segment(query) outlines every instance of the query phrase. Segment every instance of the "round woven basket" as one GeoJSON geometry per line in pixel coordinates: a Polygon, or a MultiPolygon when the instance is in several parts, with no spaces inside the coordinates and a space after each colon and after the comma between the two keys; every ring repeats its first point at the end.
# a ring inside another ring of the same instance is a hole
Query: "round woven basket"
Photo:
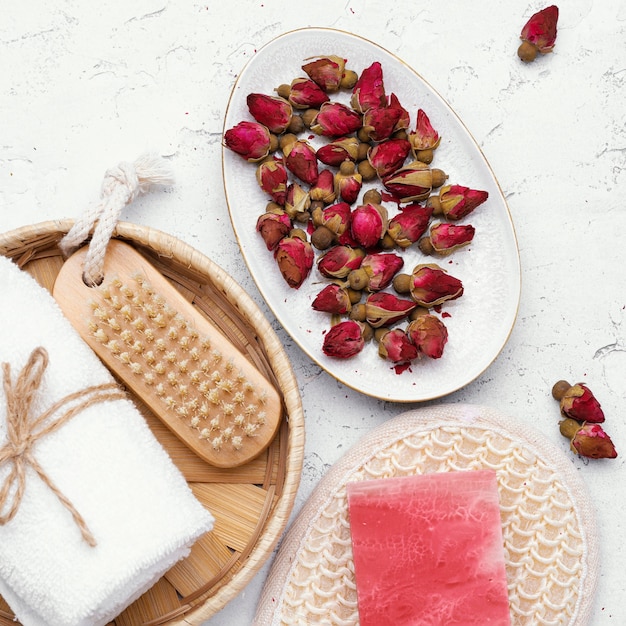
{"type": "MultiPolygon", "coordinates": [[[[221,609],[243,589],[271,554],[288,522],[300,480],[304,450],[304,415],[295,377],[281,343],[263,314],[243,289],[215,263],[185,243],[157,230],[120,221],[113,236],[126,241],[147,258],[200,311],[273,383],[283,399],[284,415],[277,435],[267,450],[246,465],[231,469],[215,468],[202,461],[180,442],[138,399],[134,398],[152,430],[183,474],[197,496],[216,518],[215,527],[194,545],[190,555],[171,569],[149,590],[110,624],[117,626],[155,626],[161,624],[200,624],[221,609]]],[[[74,223],[70,220],[45,222],[0,234],[0,254],[12,259],[49,291],[63,262],[58,243],[74,223]]],[[[15,625],[14,616],[6,602],[0,596],[0,623],[15,625]]]]}

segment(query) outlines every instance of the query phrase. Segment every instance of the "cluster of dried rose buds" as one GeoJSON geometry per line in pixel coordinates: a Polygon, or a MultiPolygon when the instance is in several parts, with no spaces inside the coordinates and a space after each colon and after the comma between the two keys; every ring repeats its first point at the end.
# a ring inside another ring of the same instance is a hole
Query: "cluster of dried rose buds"
{"type": "Polygon", "coordinates": [[[346,359],[359,353],[372,336],[379,340],[379,355],[397,366],[421,357],[440,358],[448,338],[447,328],[435,312],[442,303],[462,296],[462,282],[435,264],[418,264],[408,276],[399,273],[405,263],[401,252],[418,248],[424,255],[445,256],[474,240],[474,226],[458,223],[488,199],[488,192],[456,184],[446,184],[448,176],[443,170],[430,166],[442,139],[424,110],[419,107],[413,128],[409,114],[395,94],[386,95],[382,65],[376,61],[358,74],[346,67],[346,59],[333,55],[317,57],[300,66],[306,74],[276,88],[276,95],[248,94],[246,104],[254,121],[242,121],[224,133],[225,146],[256,166],[256,180],[269,199],[255,225],[288,285],[297,290],[315,268],[329,283],[316,296],[311,307],[331,316],[331,327],[324,337],[322,349],[327,356],[346,359]],[[331,99],[331,95],[344,92],[348,105],[331,99]],[[314,135],[325,142],[316,149],[311,140],[314,135]],[[364,190],[365,183],[381,186],[364,190]],[[405,322],[405,328],[393,327],[405,322]]]}
{"type": "Polygon", "coordinates": [[[518,49],[518,55],[521,60],[525,62],[530,62],[534,61],[538,54],[546,54],[552,52],[555,45],[557,34],[557,24],[559,13],[558,6],[552,5],[544,9],[533,14],[523,27],[520,36],[522,42],[518,49]]]}
{"type": "Polygon", "coordinates": [[[569,439],[572,451],[584,457],[596,459],[603,458],[617,458],[617,452],[613,443],[608,435],[600,424],[605,421],[605,416],[600,404],[588,387],[582,383],[571,385],[566,381],[562,380],[554,384],[551,395],[560,403],[560,411],[563,418],[559,424],[561,434],[569,439]]]}

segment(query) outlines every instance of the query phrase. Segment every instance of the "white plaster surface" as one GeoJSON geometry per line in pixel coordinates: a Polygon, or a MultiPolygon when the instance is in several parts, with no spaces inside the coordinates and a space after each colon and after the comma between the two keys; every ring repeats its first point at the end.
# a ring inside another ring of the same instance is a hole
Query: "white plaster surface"
{"type": "MultiPolygon", "coordinates": [[[[558,432],[558,408],[549,391],[557,379],[586,382],[600,400],[607,416],[606,427],[621,454],[616,460],[587,462],[571,454],[571,462],[587,482],[597,514],[602,550],[601,574],[591,626],[626,625],[626,468],[626,296],[625,195],[622,187],[626,180],[626,0],[569,0],[560,6],[559,33],[554,53],[525,66],[516,57],[520,29],[531,14],[547,5],[531,0],[468,2],[463,0],[393,3],[382,0],[318,0],[312,4],[266,0],[195,1],[187,0],[102,0],[98,3],[76,0],[4,0],[0,25],[0,232],[50,219],[76,217],[97,198],[104,171],[122,160],[132,160],[150,148],[166,156],[177,174],[175,187],[143,197],[124,210],[122,219],[164,230],[198,249],[227,270],[252,296],[272,322],[292,361],[306,412],[306,458],[294,516],[327,469],[370,428],[417,405],[395,404],[371,399],[341,385],[310,361],[270,315],[239,253],[226,206],[221,175],[221,139],[224,114],[235,77],[259,47],[285,31],[308,26],[329,26],[349,31],[379,43],[417,70],[448,102],[465,123],[489,161],[507,199],[518,238],[522,272],[522,295],[518,318],[509,340],[493,365],[467,387],[438,401],[484,403],[529,423],[567,451],[567,443],[558,432]]],[[[268,562],[243,592],[205,624],[209,626],[250,625],[268,568],[268,562]]]]}

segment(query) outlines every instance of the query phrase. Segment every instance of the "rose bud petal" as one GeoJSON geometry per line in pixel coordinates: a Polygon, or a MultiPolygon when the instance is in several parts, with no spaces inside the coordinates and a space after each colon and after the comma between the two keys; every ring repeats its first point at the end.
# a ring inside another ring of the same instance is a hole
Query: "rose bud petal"
{"type": "Polygon", "coordinates": [[[311,203],[310,195],[297,183],[291,183],[287,189],[285,203],[284,207],[287,214],[292,220],[303,221],[307,218],[307,212],[310,207],[311,203]]]}
{"type": "Polygon", "coordinates": [[[365,138],[369,139],[375,142],[380,142],[389,138],[395,130],[395,127],[399,120],[402,112],[399,108],[382,107],[373,107],[367,110],[363,115],[362,128],[365,138]]]}
{"type": "Polygon", "coordinates": [[[348,204],[354,203],[357,199],[362,186],[362,176],[356,169],[355,164],[351,161],[344,161],[341,165],[339,170],[334,177],[334,187],[336,196],[348,204]]]}
{"type": "Polygon", "coordinates": [[[311,131],[319,135],[330,137],[342,137],[353,133],[361,128],[362,124],[362,116],[342,103],[336,102],[327,102],[321,106],[310,127],[311,131]]]}
{"type": "Polygon", "coordinates": [[[406,332],[413,343],[418,349],[419,353],[431,358],[436,359],[440,358],[443,354],[444,348],[448,340],[448,332],[446,326],[439,318],[431,314],[427,313],[418,316],[412,321],[408,325],[406,332]]]}
{"type": "Polygon", "coordinates": [[[388,219],[387,210],[382,205],[373,203],[369,203],[359,206],[352,211],[351,232],[352,236],[357,243],[367,249],[371,248],[377,245],[385,234],[387,229],[388,219]]]}
{"type": "Polygon", "coordinates": [[[423,109],[418,109],[416,127],[415,131],[409,133],[409,139],[415,159],[428,163],[432,162],[434,150],[439,146],[441,139],[438,133],[433,127],[427,115],[423,109]]]}
{"type": "Polygon", "coordinates": [[[458,185],[447,185],[440,188],[438,196],[433,196],[428,199],[428,204],[433,205],[435,215],[442,214],[448,219],[454,221],[460,220],[468,215],[488,199],[488,191],[474,190],[464,186],[458,185]]]}
{"type": "Polygon", "coordinates": [[[315,149],[305,140],[297,140],[290,143],[283,148],[285,165],[294,175],[302,181],[310,185],[315,184],[319,175],[317,159],[315,149]]]}
{"type": "Polygon", "coordinates": [[[367,289],[370,291],[379,291],[388,287],[391,283],[395,274],[404,266],[404,261],[402,257],[394,253],[373,253],[365,256],[360,266],[357,270],[353,270],[348,277],[351,289],[358,290],[367,289]]]}
{"type": "Polygon", "coordinates": [[[470,225],[457,225],[445,223],[440,223],[431,225],[429,237],[420,242],[420,249],[426,254],[434,253],[441,254],[447,254],[458,248],[466,245],[472,241],[475,233],[475,228],[470,225]]]}
{"type": "Polygon", "coordinates": [[[600,404],[591,391],[584,383],[576,383],[568,388],[563,394],[560,399],[560,409],[563,416],[575,419],[582,422],[601,423],[605,421],[605,416],[600,404]]]}
{"type": "Polygon", "coordinates": [[[292,222],[288,215],[283,211],[270,211],[263,214],[257,219],[256,230],[260,233],[264,240],[269,251],[274,250],[280,241],[289,234],[292,228],[292,222]]]}
{"type": "Polygon", "coordinates": [[[422,200],[428,198],[433,188],[441,186],[447,177],[445,173],[438,169],[432,169],[426,164],[420,161],[415,160],[382,179],[383,185],[387,191],[400,201],[405,201],[422,200]]]}
{"type": "Polygon", "coordinates": [[[377,174],[381,179],[399,169],[406,159],[411,149],[410,141],[400,138],[393,138],[373,146],[369,149],[367,157],[369,162],[376,171],[377,174]]]}
{"type": "Polygon", "coordinates": [[[345,202],[339,202],[324,208],[319,207],[313,210],[312,215],[313,224],[317,227],[324,226],[337,236],[342,235],[349,226],[351,218],[351,206],[345,202]]]}
{"type": "Polygon", "coordinates": [[[343,137],[332,141],[324,145],[317,149],[317,156],[318,160],[327,165],[332,166],[340,166],[342,162],[347,160],[356,161],[359,149],[359,140],[355,137],[343,137]]]}
{"type": "Polygon", "coordinates": [[[242,121],[224,133],[224,142],[227,148],[238,154],[248,161],[253,162],[259,161],[267,157],[270,151],[271,143],[271,133],[267,127],[257,122],[242,121]]]}
{"type": "Polygon", "coordinates": [[[333,55],[319,57],[303,65],[302,68],[307,75],[326,93],[338,92],[345,69],[345,59],[333,55]]]}
{"type": "Polygon", "coordinates": [[[345,314],[349,313],[352,307],[351,301],[348,293],[346,289],[336,284],[332,283],[324,287],[317,295],[312,303],[312,308],[317,311],[333,314],[345,314]]]}
{"type": "Polygon", "coordinates": [[[383,334],[379,341],[379,345],[378,354],[383,358],[397,364],[407,363],[418,357],[418,351],[416,347],[410,340],[406,333],[401,329],[393,329],[383,334]]]}
{"type": "Polygon", "coordinates": [[[328,278],[345,278],[352,270],[356,269],[360,266],[365,255],[364,251],[359,248],[354,248],[349,246],[337,245],[326,252],[318,261],[318,268],[321,274],[328,278]]]}
{"type": "Polygon", "coordinates": [[[395,244],[402,248],[406,248],[418,241],[427,229],[433,211],[432,207],[424,206],[417,203],[412,203],[403,207],[400,212],[393,216],[389,223],[387,231],[395,244]]]}
{"type": "Polygon", "coordinates": [[[532,15],[522,29],[520,36],[523,42],[518,49],[518,55],[523,61],[528,62],[533,61],[536,57],[537,53],[545,54],[552,51],[555,44],[557,33],[557,24],[559,13],[558,6],[552,5],[532,15]]]}
{"type": "Polygon", "coordinates": [[[277,96],[271,96],[259,93],[252,93],[248,95],[246,100],[249,111],[256,121],[266,126],[272,133],[279,134],[283,133],[287,128],[290,122],[293,112],[292,106],[288,101],[281,97],[277,96]]]}
{"type": "Polygon", "coordinates": [[[294,108],[301,109],[309,109],[307,108],[319,109],[324,102],[328,102],[330,98],[324,90],[311,79],[303,78],[296,78],[291,82],[290,91],[288,99],[294,108]]]}
{"type": "Polygon", "coordinates": [[[408,316],[412,310],[416,308],[416,304],[413,300],[402,299],[391,293],[379,291],[369,295],[365,303],[365,317],[367,322],[374,328],[378,328],[384,326],[390,326],[408,316]]]}
{"type": "Polygon", "coordinates": [[[423,264],[416,266],[411,275],[410,293],[415,302],[429,309],[446,301],[459,298],[463,293],[463,286],[460,280],[450,275],[436,264],[423,264]]]}
{"type": "Polygon", "coordinates": [[[408,112],[400,103],[396,95],[393,93],[390,95],[388,107],[393,109],[397,109],[400,111],[400,115],[398,121],[395,126],[394,131],[403,130],[408,128],[410,124],[410,116],[408,112]]]}
{"type": "Polygon", "coordinates": [[[335,177],[332,171],[328,170],[322,170],[319,174],[317,181],[310,189],[309,194],[312,201],[320,201],[326,204],[333,203],[336,197],[335,188],[335,177]]]}
{"type": "Polygon", "coordinates": [[[581,425],[578,421],[570,418],[561,421],[559,425],[561,434],[569,439],[572,451],[577,453],[584,457],[595,459],[606,458],[616,458],[618,455],[614,445],[609,436],[599,424],[586,422],[581,425]]]}
{"type": "Polygon", "coordinates": [[[329,331],[325,334],[322,349],[323,353],[328,356],[343,359],[352,357],[362,351],[365,344],[362,332],[363,328],[361,324],[352,320],[346,320],[331,327],[329,331]]]}
{"type": "Polygon", "coordinates": [[[280,271],[287,284],[291,287],[297,289],[301,286],[309,274],[314,262],[314,252],[310,243],[296,236],[283,238],[275,248],[274,255],[280,271]]]}
{"type": "Polygon", "coordinates": [[[256,175],[257,181],[262,190],[271,196],[272,200],[276,203],[282,206],[285,204],[288,176],[286,168],[282,159],[276,158],[270,158],[261,162],[257,168],[256,175]]]}
{"type": "Polygon", "coordinates": [[[355,111],[362,113],[373,107],[385,106],[387,98],[385,92],[382,67],[379,62],[374,62],[367,68],[363,70],[354,87],[350,103],[355,111]]]}

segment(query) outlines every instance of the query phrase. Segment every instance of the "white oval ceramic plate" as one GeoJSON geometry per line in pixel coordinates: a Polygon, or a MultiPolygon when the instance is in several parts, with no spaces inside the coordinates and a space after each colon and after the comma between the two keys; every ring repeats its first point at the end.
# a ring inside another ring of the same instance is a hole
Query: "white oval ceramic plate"
{"type": "MultiPolygon", "coordinates": [[[[418,107],[424,109],[442,138],[432,166],[443,169],[449,176],[448,183],[489,191],[489,199],[460,223],[471,223],[476,229],[475,241],[445,258],[427,257],[415,246],[402,253],[405,263],[403,270],[408,273],[419,263],[437,263],[464,283],[464,294],[459,299],[444,304],[442,311],[450,335],[442,358],[435,360],[425,358],[414,362],[409,369],[399,374],[390,363],[378,357],[376,342],[369,342],[358,356],[345,360],[327,357],[321,352],[324,335],[330,327],[330,316],[313,310],[310,303],[326,283],[315,266],[306,282],[297,290],[287,286],[256,228],[257,217],[263,213],[269,198],[259,187],[255,177],[256,166],[223,147],[223,171],[226,196],[233,228],[247,265],[262,295],[279,322],[309,357],[336,379],[348,386],[372,397],[395,402],[414,402],[435,399],[464,387],[488,368],[507,342],[517,314],[520,294],[520,264],[515,233],[507,205],[493,172],[473,138],[449,105],[410,67],[378,45],[351,34],[331,29],[308,28],[289,32],[275,39],[259,50],[242,71],[234,86],[225,118],[224,132],[243,120],[252,120],[245,99],[252,92],[275,95],[275,88],[305,74],[301,68],[307,58],[332,54],[347,59],[346,67],[359,73],[377,60],[382,65],[386,94],[395,93],[411,117],[410,129],[414,129],[418,107]]],[[[316,147],[325,141],[306,132],[305,136],[316,147]]],[[[331,100],[348,102],[350,93],[332,95],[331,100]]],[[[397,211],[396,206],[385,203],[391,216],[397,211]]]]}

